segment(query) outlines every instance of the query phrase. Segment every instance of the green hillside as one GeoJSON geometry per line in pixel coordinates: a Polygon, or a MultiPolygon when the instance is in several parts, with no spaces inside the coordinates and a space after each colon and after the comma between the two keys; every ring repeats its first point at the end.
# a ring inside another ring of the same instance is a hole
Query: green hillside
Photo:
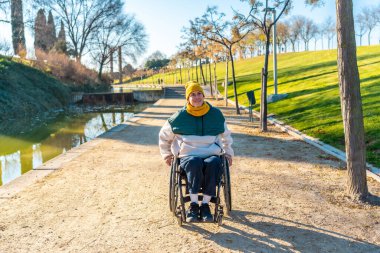
{"type": "MultiPolygon", "coordinates": [[[[335,50],[324,51],[280,54],[278,58],[278,92],[289,94],[286,99],[269,104],[268,113],[274,113],[276,117],[299,130],[324,142],[344,150],[344,140],[343,127],[340,104],[336,54],[335,50]]],[[[366,132],[367,158],[369,162],[380,166],[380,72],[380,46],[358,48],[358,63],[361,81],[361,91],[363,102],[364,119],[366,132]]],[[[260,76],[258,71],[263,65],[263,57],[238,62],[237,66],[239,102],[246,105],[248,104],[245,92],[252,89],[256,91],[256,99],[260,101],[260,76]]],[[[273,93],[273,80],[269,79],[268,94],[273,93]]],[[[234,95],[231,88],[228,95],[234,95]]],[[[255,109],[259,110],[258,104],[255,109]]]]}
{"type": "MultiPolygon", "coordinates": [[[[268,105],[268,113],[273,113],[280,120],[311,136],[318,138],[324,142],[344,150],[344,143],[343,126],[340,105],[337,66],[336,60],[337,56],[336,50],[326,50],[307,52],[278,54],[278,93],[287,93],[289,97],[268,105]]],[[[361,91],[363,103],[367,150],[367,161],[380,167],[380,46],[358,47],[358,63],[361,81],[361,91]]],[[[259,110],[260,96],[260,73],[265,59],[262,56],[236,62],[236,72],[239,100],[239,104],[248,105],[248,101],[245,94],[248,90],[254,90],[257,103],[254,110],[259,110]]],[[[218,63],[217,68],[218,84],[224,81],[225,69],[225,63],[218,63]]],[[[273,94],[272,65],[272,56],[270,56],[268,94],[273,94]]],[[[167,75],[163,78],[166,83],[172,83],[173,75],[167,75]]],[[[228,94],[233,100],[233,93],[232,86],[229,86],[228,94]]],[[[187,80],[187,70],[182,71],[183,78],[187,80]]],[[[157,76],[144,81],[157,80],[157,76]]],[[[223,94],[223,87],[218,88],[223,94]]]]}
{"type": "Polygon", "coordinates": [[[0,132],[16,132],[20,125],[25,124],[30,125],[32,120],[36,116],[42,117],[45,112],[61,108],[69,102],[70,92],[69,88],[56,79],[38,70],[13,61],[8,58],[0,57],[0,132]]]}

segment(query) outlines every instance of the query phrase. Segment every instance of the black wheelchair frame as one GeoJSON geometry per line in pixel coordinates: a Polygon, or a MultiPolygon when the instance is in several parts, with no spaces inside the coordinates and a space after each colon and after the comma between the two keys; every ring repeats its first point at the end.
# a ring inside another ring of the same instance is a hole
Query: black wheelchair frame
{"type": "MultiPolygon", "coordinates": [[[[182,226],[186,221],[186,211],[185,204],[190,201],[190,196],[188,192],[186,175],[182,169],[179,164],[179,158],[175,157],[172,161],[171,167],[169,189],[169,204],[170,210],[177,219],[179,225],[182,226]]],[[[217,185],[216,197],[212,197],[210,202],[214,203],[215,207],[214,218],[213,222],[219,224],[217,225],[222,225],[222,221],[224,214],[223,207],[220,196],[223,190],[224,200],[226,214],[228,215],[232,209],[231,200],[231,191],[230,174],[228,161],[224,154],[220,156],[222,162],[223,172],[218,184],[217,185]]],[[[200,202],[203,197],[200,193],[199,198],[200,202]]]]}

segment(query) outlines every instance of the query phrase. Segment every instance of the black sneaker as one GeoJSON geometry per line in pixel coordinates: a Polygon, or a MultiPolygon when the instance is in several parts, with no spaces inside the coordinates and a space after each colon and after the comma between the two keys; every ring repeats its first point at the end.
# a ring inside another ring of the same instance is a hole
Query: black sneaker
{"type": "Polygon", "coordinates": [[[205,203],[201,203],[203,204],[200,207],[200,217],[201,221],[206,222],[211,222],[213,221],[213,217],[211,213],[209,204],[205,203]]]}
{"type": "Polygon", "coordinates": [[[194,222],[199,220],[199,205],[196,203],[192,202],[190,205],[190,206],[186,213],[186,222],[194,222]]]}

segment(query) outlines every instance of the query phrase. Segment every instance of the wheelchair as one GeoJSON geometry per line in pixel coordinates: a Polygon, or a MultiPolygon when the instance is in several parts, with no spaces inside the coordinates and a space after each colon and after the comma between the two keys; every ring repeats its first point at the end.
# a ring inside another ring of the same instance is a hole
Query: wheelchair
{"type": "MultiPolygon", "coordinates": [[[[169,193],[169,204],[170,210],[177,219],[178,224],[181,226],[186,222],[186,209],[185,207],[186,203],[190,202],[190,197],[188,189],[187,179],[186,174],[180,166],[179,159],[180,158],[174,157],[172,161],[170,174],[169,193]]],[[[222,222],[224,214],[224,205],[227,216],[229,214],[232,208],[231,203],[231,188],[229,167],[228,160],[224,154],[220,156],[222,163],[222,174],[220,179],[217,185],[216,196],[211,198],[210,203],[214,203],[214,218],[213,222],[218,224],[219,226],[222,225],[222,222]],[[224,204],[222,201],[221,195],[223,195],[224,204]]],[[[198,196],[200,202],[203,198],[202,194],[202,187],[198,196]]]]}

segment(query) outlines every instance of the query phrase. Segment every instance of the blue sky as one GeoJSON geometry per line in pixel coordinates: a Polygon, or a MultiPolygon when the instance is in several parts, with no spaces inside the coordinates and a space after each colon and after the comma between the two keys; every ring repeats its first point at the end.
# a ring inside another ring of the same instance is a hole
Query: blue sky
{"type": "MultiPolygon", "coordinates": [[[[208,6],[218,5],[220,11],[225,12],[230,18],[232,15],[231,5],[234,9],[244,12],[247,8],[247,4],[243,3],[239,0],[147,0],[125,0],[125,12],[129,14],[134,14],[137,19],[144,25],[149,36],[149,44],[147,52],[139,58],[137,65],[145,58],[157,50],[162,52],[169,57],[174,54],[177,50],[178,45],[182,42],[182,28],[189,25],[189,20],[199,17],[203,14],[208,6]]],[[[284,16],[282,20],[286,19],[292,15],[303,15],[312,19],[317,23],[323,23],[329,15],[335,20],[335,0],[325,0],[325,5],[319,8],[312,9],[304,5],[304,0],[294,0],[294,7],[288,17],[284,16]]],[[[380,5],[380,0],[353,0],[354,4],[354,13],[359,12],[363,6],[376,6],[380,5]]],[[[10,25],[0,24],[0,41],[6,40],[10,42],[10,25]]],[[[380,25],[372,33],[371,40],[371,44],[379,43],[380,35],[380,25]]],[[[27,46],[32,52],[33,44],[33,38],[28,30],[26,37],[27,42],[27,46]]],[[[363,38],[363,45],[367,45],[367,38],[365,34],[363,38]]],[[[313,42],[311,47],[314,48],[313,42]]],[[[325,41],[325,48],[327,43],[325,41]]]]}
{"type": "MultiPolygon", "coordinates": [[[[239,10],[243,12],[247,8],[247,4],[237,0],[159,0],[126,0],[125,9],[127,13],[133,13],[138,20],[143,23],[149,36],[149,47],[146,53],[142,58],[149,56],[153,52],[157,50],[161,51],[169,57],[177,51],[177,46],[182,42],[181,35],[182,37],[181,29],[185,26],[189,26],[189,20],[199,17],[203,14],[208,6],[218,5],[220,11],[224,12],[228,15],[232,16],[232,12],[231,5],[235,9],[239,10]]],[[[288,17],[281,17],[285,19],[292,15],[303,15],[312,19],[317,23],[323,23],[329,15],[335,20],[336,19],[335,10],[335,1],[331,0],[325,0],[325,5],[319,8],[312,8],[304,6],[304,0],[294,0],[294,7],[288,17]]],[[[380,0],[354,0],[354,12],[360,11],[363,6],[374,6],[380,4],[380,0]]],[[[377,27],[377,32],[372,32],[374,35],[371,43],[378,42],[380,38],[380,34],[377,27]]],[[[363,37],[363,44],[366,45],[367,39],[363,37]]]]}

